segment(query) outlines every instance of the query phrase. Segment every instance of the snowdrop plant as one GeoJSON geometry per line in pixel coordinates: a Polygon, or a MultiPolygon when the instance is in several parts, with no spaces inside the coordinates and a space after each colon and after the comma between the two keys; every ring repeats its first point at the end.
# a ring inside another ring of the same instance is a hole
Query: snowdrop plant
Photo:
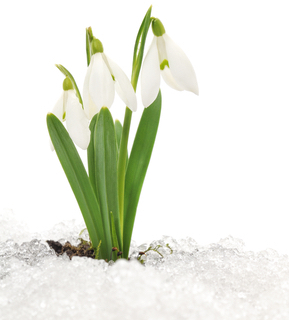
{"type": "Polygon", "coordinates": [[[100,40],[94,37],[91,28],[86,29],[86,41],[87,71],[84,82],[82,98],[75,80],[69,71],[61,65],[56,65],[65,76],[62,95],[53,110],[47,116],[47,124],[51,141],[79,205],[89,234],[92,245],[98,253],[98,259],[115,260],[120,257],[128,258],[129,250],[138,203],[142,187],[151,156],[157,132],[161,110],[160,74],[171,87],[177,90],[190,90],[198,95],[198,88],[195,73],[188,59],[181,49],[174,44],[166,34],[163,26],[159,20],[151,17],[151,6],[145,16],[139,29],[134,46],[131,81],[118,65],[107,56],[100,40]],[[141,79],[142,88],[142,97],[144,108],[130,153],[127,149],[132,113],[138,107],[135,93],[140,73],[147,34],[151,25],[154,35],[154,40],[143,63],[141,79]],[[114,101],[115,91],[126,105],[123,126],[118,120],[114,121],[109,109],[114,101]],[[87,149],[88,173],[82,162],[74,143],[82,149],[87,149]],[[65,119],[67,131],[62,123],[65,119]]]}

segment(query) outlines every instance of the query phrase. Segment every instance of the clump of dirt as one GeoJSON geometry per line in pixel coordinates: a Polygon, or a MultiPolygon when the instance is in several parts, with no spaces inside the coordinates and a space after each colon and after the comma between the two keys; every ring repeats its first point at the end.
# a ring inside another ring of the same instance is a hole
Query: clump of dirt
{"type": "MultiPolygon", "coordinates": [[[[57,256],[61,255],[66,253],[71,260],[73,256],[86,257],[95,259],[96,255],[95,251],[92,246],[91,242],[80,239],[81,243],[77,246],[73,246],[68,241],[63,245],[58,241],[48,240],[46,241],[51,249],[52,249],[56,252],[57,256]]],[[[158,253],[163,259],[164,255],[157,250],[163,245],[158,245],[154,247],[151,246],[146,250],[142,252],[138,252],[137,259],[142,263],[144,263],[146,259],[144,258],[149,251],[154,251],[158,253]]],[[[113,258],[113,262],[117,259],[121,258],[122,252],[115,247],[113,247],[112,250],[110,260],[113,258]]],[[[166,248],[170,249],[170,254],[174,253],[169,244],[166,244],[166,248]]],[[[108,262],[107,258],[105,261],[108,262]]],[[[127,259],[130,260],[130,258],[127,259]]]]}
{"type": "Polygon", "coordinates": [[[63,246],[60,242],[51,240],[47,240],[46,242],[48,243],[49,247],[55,251],[58,256],[63,254],[66,253],[70,259],[71,260],[73,256],[86,257],[95,259],[95,252],[94,250],[88,242],[84,241],[81,242],[78,246],[74,246],[70,244],[71,243],[67,241],[63,246]]]}

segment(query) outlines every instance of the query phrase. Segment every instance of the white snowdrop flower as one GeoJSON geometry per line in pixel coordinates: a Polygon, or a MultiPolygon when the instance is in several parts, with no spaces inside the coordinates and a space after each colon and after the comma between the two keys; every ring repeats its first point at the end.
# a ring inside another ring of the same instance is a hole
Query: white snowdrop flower
{"type": "Polygon", "coordinates": [[[89,65],[87,71],[84,83],[83,95],[84,109],[87,116],[90,119],[104,107],[110,108],[114,100],[115,91],[116,91],[127,107],[134,111],[137,109],[137,102],[134,90],[128,78],[119,66],[114,62],[104,53],[102,44],[98,39],[94,38],[91,43],[92,53],[91,60],[89,65]]]}
{"type": "MultiPolygon", "coordinates": [[[[63,92],[60,97],[52,111],[53,114],[62,122],[66,121],[67,130],[71,138],[77,146],[84,150],[88,147],[90,140],[89,120],[86,115],[78,98],[73,88],[72,81],[68,78],[66,78],[63,83],[63,92]]],[[[50,140],[50,144],[52,151],[54,148],[50,140]]]]}
{"type": "Polygon", "coordinates": [[[144,60],[141,77],[141,94],[144,107],[151,105],[156,98],[158,94],[160,86],[160,78],[161,74],[167,84],[174,89],[180,91],[185,90],[190,91],[198,95],[199,91],[195,72],[190,61],[186,55],[171,39],[166,33],[163,25],[160,20],[154,18],[152,21],[152,28],[154,35],[154,37],[151,45],[144,60]]]}

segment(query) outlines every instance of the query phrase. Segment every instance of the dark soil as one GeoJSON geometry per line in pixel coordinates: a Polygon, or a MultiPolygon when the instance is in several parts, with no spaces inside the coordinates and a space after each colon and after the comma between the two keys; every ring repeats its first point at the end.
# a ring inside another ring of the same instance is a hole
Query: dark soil
{"type": "Polygon", "coordinates": [[[63,254],[65,253],[69,256],[70,260],[71,260],[73,256],[95,258],[95,253],[93,249],[89,243],[87,242],[83,242],[81,243],[76,247],[70,244],[68,241],[63,245],[60,242],[51,240],[47,240],[46,242],[48,243],[49,247],[55,251],[58,256],[63,254]]]}
{"type": "MultiPolygon", "coordinates": [[[[54,250],[57,256],[61,255],[65,253],[67,254],[70,259],[71,260],[73,256],[86,257],[95,259],[95,253],[94,248],[92,248],[92,243],[81,239],[81,243],[77,246],[75,246],[71,245],[68,241],[63,245],[59,242],[58,241],[48,240],[46,241],[48,244],[50,248],[54,250]]],[[[121,250],[120,252],[116,247],[113,247],[112,250],[110,259],[116,260],[117,259],[121,258],[122,254],[121,250]]],[[[107,262],[107,258],[105,261],[107,262]]]]}
{"type": "MultiPolygon", "coordinates": [[[[61,255],[66,253],[71,260],[73,256],[86,257],[95,259],[95,252],[92,246],[91,242],[86,241],[81,238],[81,243],[76,247],[72,245],[67,241],[63,246],[59,241],[47,240],[47,242],[50,248],[54,250],[57,256],[61,255]]],[[[155,247],[150,247],[143,252],[139,252],[137,258],[142,264],[143,262],[141,257],[151,250],[157,252],[163,259],[163,255],[157,250],[163,246],[158,245],[155,247]]],[[[113,261],[122,257],[122,252],[115,247],[113,247],[112,250],[110,260],[113,258],[113,261]]],[[[167,243],[165,247],[170,248],[170,255],[173,251],[167,243]]],[[[105,261],[108,262],[107,258],[105,261]]],[[[130,260],[130,258],[127,259],[130,260]]]]}

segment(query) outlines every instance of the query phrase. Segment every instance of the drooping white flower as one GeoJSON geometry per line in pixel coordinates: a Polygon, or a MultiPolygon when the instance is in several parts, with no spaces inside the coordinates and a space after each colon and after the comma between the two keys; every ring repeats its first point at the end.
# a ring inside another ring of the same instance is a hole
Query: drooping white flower
{"type": "Polygon", "coordinates": [[[154,35],[152,43],[144,60],[141,77],[141,91],[143,106],[148,107],[155,100],[158,94],[160,86],[160,78],[161,74],[167,84],[174,89],[180,91],[185,90],[190,91],[198,95],[199,91],[195,72],[190,61],[186,55],[171,39],[166,33],[164,28],[159,19],[154,19],[152,22],[152,27],[154,35]]]}
{"type": "Polygon", "coordinates": [[[110,108],[114,100],[115,90],[127,106],[134,112],[137,108],[137,104],[135,92],[128,78],[119,66],[115,63],[103,52],[103,48],[101,42],[97,39],[94,38],[91,43],[92,53],[91,60],[89,65],[87,71],[84,83],[83,94],[84,110],[89,119],[90,119],[104,107],[110,108]]]}
{"type": "MultiPolygon", "coordinates": [[[[88,119],[76,94],[74,90],[70,79],[66,78],[63,83],[63,91],[52,112],[57,118],[63,122],[66,121],[67,130],[71,138],[77,146],[85,150],[88,147],[90,140],[89,119],[88,119]]],[[[50,143],[52,151],[54,149],[52,143],[50,143]]]]}

